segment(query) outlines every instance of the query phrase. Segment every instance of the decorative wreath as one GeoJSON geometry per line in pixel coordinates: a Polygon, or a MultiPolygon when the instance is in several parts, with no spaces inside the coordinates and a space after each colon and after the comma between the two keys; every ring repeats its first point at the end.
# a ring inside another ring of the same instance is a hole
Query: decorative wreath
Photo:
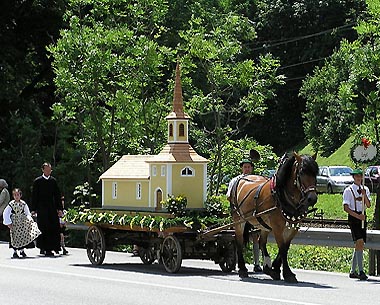
{"type": "Polygon", "coordinates": [[[378,159],[378,150],[376,146],[372,144],[370,140],[364,137],[361,140],[359,144],[357,142],[352,145],[350,154],[352,159],[355,163],[370,163],[378,159]]]}

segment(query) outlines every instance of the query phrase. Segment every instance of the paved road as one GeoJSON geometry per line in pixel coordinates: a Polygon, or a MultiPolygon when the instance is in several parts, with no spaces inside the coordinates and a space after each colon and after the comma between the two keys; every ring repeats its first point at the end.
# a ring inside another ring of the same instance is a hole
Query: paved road
{"type": "Polygon", "coordinates": [[[10,259],[12,252],[5,243],[0,243],[0,281],[1,305],[79,305],[83,304],[100,305],[117,305],[121,304],[142,305],[167,305],[171,304],[186,305],[225,305],[244,304],[281,305],[298,304],[305,305],[340,304],[351,305],[380,303],[380,277],[371,277],[365,282],[349,279],[346,274],[296,270],[299,284],[288,284],[281,281],[273,281],[265,275],[252,273],[248,279],[241,281],[235,273],[224,275],[212,261],[184,260],[179,274],[167,274],[159,264],[144,266],[139,259],[123,253],[107,252],[104,265],[96,267],[89,263],[85,250],[71,248],[69,256],[57,256],[53,258],[40,256],[37,249],[27,249],[28,259],[10,259]]]}

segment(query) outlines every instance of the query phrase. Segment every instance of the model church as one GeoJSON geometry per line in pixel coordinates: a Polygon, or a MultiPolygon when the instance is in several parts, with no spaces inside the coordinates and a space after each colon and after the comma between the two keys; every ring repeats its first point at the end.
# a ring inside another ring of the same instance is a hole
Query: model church
{"type": "Polygon", "coordinates": [[[207,166],[208,160],[197,154],[188,142],[189,116],[184,112],[179,63],[177,64],[176,71],[172,112],[166,117],[167,123],[167,143],[158,155],[125,155],[99,177],[102,183],[102,207],[106,209],[123,210],[158,211],[163,209],[161,202],[171,196],[185,196],[188,202],[186,208],[195,209],[203,208],[207,193],[207,166]]]}

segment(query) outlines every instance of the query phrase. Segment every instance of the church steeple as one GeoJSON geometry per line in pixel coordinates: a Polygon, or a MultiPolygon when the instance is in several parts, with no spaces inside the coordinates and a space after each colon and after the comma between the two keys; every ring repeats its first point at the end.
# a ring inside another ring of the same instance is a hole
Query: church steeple
{"type": "Polygon", "coordinates": [[[173,98],[173,110],[166,118],[168,122],[168,143],[188,143],[188,124],[189,116],[184,112],[183,107],[183,101],[179,62],[177,62],[176,69],[175,82],[173,98]]]}

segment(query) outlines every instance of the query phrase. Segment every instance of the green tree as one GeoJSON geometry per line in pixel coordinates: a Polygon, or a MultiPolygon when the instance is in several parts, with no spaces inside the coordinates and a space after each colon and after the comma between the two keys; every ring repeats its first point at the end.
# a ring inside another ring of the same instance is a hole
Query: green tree
{"type": "Polygon", "coordinates": [[[184,61],[188,68],[188,75],[195,80],[193,84],[200,84],[193,92],[187,105],[192,117],[196,118],[196,123],[199,129],[205,132],[204,151],[212,152],[214,161],[210,164],[210,180],[209,191],[211,195],[217,192],[220,183],[223,163],[223,149],[231,138],[238,138],[245,134],[244,130],[248,123],[257,116],[262,115],[266,107],[265,100],[274,96],[274,86],[282,83],[282,77],[277,75],[278,62],[269,55],[263,56],[256,62],[244,57],[243,50],[243,42],[253,40],[255,36],[254,28],[247,18],[230,12],[216,16],[211,13],[197,17],[193,16],[190,22],[190,29],[180,34],[184,41],[180,48],[185,55],[184,61]],[[215,186],[213,177],[219,175],[215,186]]]}
{"type": "Polygon", "coordinates": [[[302,114],[305,110],[306,101],[302,96],[298,96],[300,87],[305,76],[311,73],[316,66],[321,66],[325,58],[329,57],[338,46],[343,38],[352,41],[358,37],[353,27],[358,17],[364,10],[365,0],[329,0],[325,1],[305,0],[292,1],[276,0],[257,0],[250,2],[251,6],[245,13],[255,25],[258,39],[246,45],[247,51],[255,58],[269,51],[274,57],[279,59],[281,64],[278,72],[286,76],[285,85],[277,88],[276,97],[268,101],[265,115],[251,122],[247,129],[247,133],[262,143],[269,143],[274,147],[276,152],[281,153],[305,140],[302,125],[305,120],[302,114]]]}
{"type": "Polygon", "coordinates": [[[67,15],[69,19],[69,29],[61,31],[61,37],[56,44],[51,46],[49,50],[54,58],[53,65],[56,76],[55,81],[61,102],[54,104],[54,111],[57,119],[71,123],[75,122],[80,128],[76,142],[86,152],[84,160],[87,165],[95,164],[98,157],[101,161],[101,172],[109,167],[114,157],[121,153],[155,153],[163,141],[163,118],[168,112],[168,82],[166,76],[173,60],[173,52],[168,48],[157,43],[159,36],[161,10],[156,9],[159,4],[164,9],[165,1],[136,1],[134,5],[129,1],[95,1],[87,1],[85,6],[82,1],[71,1],[71,9],[67,15]]]}
{"type": "Polygon", "coordinates": [[[46,45],[55,40],[63,23],[62,16],[64,12],[66,3],[60,0],[34,1],[9,0],[0,2],[0,103],[1,107],[0,122],[2,129],[0,133],[0,164],[1,174],[7,181],[10,187],[22,187],[24,199],[29,203],[30,197],[30,189],[34,178],[41,173],[40,166],[44,161],[50,161],[54,165],[62,157],[55,151],[54,146],[63,144],[56,134],[56,124],[50,120],[51,114],[50,106],[56,101],[54,93],[53,74],[51,70],[50,60],[47,56],[46,45]]]}
{"type": "Polygon", "coordinates": [[[314,74],[306,79],[300,92],[307,100],[307,111],[305,115],[305,131],[314,148],[319,150],[326,155],[331,153],[344,142],[353,131],[360,137],[365,136],[379,143],[380,104],[378,96],[380,87],[379,78],[380,74],[379,63],[380,56],[379,47],[380,43],[379,36],[379,1],[368,0],[368,11],[369,17],[359,22],[357,27],[358,39],[353,42],[343,41],[339,49],[326,62],[324,67],[315,69],[314,74]]]}

